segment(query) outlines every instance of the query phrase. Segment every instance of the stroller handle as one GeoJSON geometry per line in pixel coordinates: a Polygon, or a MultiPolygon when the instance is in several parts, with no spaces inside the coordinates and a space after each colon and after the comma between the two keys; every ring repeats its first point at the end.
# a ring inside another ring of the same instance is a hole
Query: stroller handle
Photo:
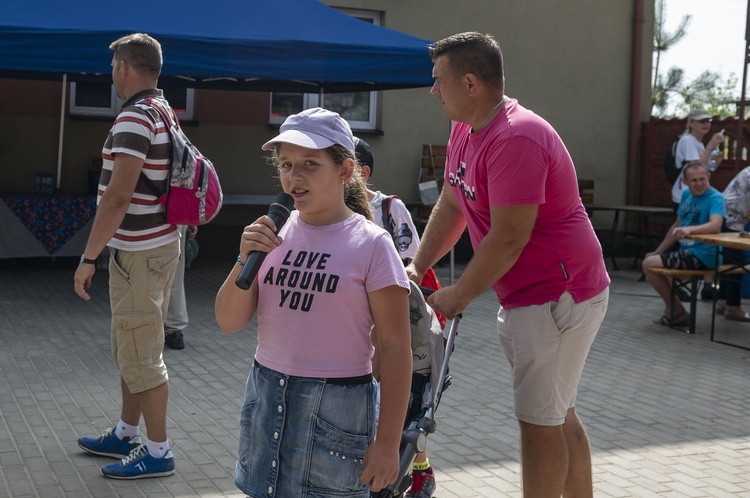
{"type": "Polygon", "coordinates": [[[425,298],[429,296],[437,291],[437,289],[435,289],[423,286],[420,285],[419,288],[425,298]]]}
{"type": "Polygon", "coordinates": [[[403,432],[400,452],[399,477],[395,483],[372,495],[373,498],[390,498],[401,497],[411,484],[411,480],[408,476],[409,470],[418,453],[425,450],[426,436],[430,429],[427,425],[421,427],[421,423],[432,424],[431,432],[434,432],[434,414],[441,402],[443,387],[447,376],[448,364],[453,350],[461,314],[451,320],[445,347],[446,352],[440,370],[432,406],[427,409],[422,419],[411,423],[403,432]]]}
{"type": "Polygon", "coordinates": [[[432,407],[428,409],[430,417],[432,417],[432,415],[439,405],[442,398],[442,387],[445,381],[447,375],[449,362],[453,351],[456,338],[458,331],[458,326],[462,317],[461,313],[452,319],[450,323],[448,334],[445,346],[446,353],[443,360],[439,374],[435,396],[432,407]]]}
{"type": "MultiPolygon", "coordinates": [[[[436,289],[425,287],[420,285],[419,288],[425,298],[426,298],[438,291],[436,289]]],[[[462,318],[462,314],[460,312],[457,316],[458,318],[462,318]]]]}

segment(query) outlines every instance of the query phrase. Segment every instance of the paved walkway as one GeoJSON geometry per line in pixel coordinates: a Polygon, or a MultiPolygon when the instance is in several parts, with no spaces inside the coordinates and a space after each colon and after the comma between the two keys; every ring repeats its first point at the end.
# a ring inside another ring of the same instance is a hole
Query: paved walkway
{"type": "MultiPolygon", "coordinates": [[[[24,269],[5,262],[0,267],[0,497],[241,497],[231,481],[237,445],[237,421],[243,388],[256,343],[252,328],[228,337],[219,332],[213,318],[213,298],[230,266],[204,266],[198,261],[186,277],[191,322],[184,351],[164,351],[171,377],[168,428],[176,459],[178,473],[168,478],[118,482],[101,477],[99,467],[113,460],[85,455],[75,444],[79,434],[98,434],[118,420],[118,374],[109,356],[109,317],[105,271],[96,274],[92,302],[84,303],[73,292],[71,268],[24,269]]],[[[662,308],[648,284],[637,281],[638,272],[614,271],[609,312],[591,352],[579,391],[578,410],[591,435],[596,497],[750,497],[750,351],[709,342],[709,304],[699,303],[698,333],[693,336],[650,323],[662,308]]],[[[438,474],[438,498],[519,497],[518,428],[513,416],[511,390],[505,360],[496,341],[494,318],[497,304],[489,292],[473,302],[462,320],[451,366],[454,384],[445,394],[438,416],[438,432],[429,438],[430,456],[438,474]]],[[[722,338],[750,345],[750,325],[718,321],[717,330],[722,338]]]]}

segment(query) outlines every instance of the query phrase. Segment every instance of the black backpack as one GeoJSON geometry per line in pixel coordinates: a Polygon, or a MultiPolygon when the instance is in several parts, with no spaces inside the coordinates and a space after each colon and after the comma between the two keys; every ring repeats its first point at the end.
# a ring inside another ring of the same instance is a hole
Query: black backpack
{"type": "Polygon", "coordinates": [[[672,186],[680,175],[682,170],[682,165],[678,166],[676,163],[676,150],[679,139],[672,144],[672,145],[667,152],[665,159],[664,166],[665,177],[672,186]]]}

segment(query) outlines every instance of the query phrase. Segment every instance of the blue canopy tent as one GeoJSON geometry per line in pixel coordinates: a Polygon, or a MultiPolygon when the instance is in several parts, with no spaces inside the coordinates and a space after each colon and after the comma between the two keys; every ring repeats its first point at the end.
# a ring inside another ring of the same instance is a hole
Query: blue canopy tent
{"type": "Polygon", "coordinates": [[[59,143],[57,185],[60,187],[66,82],[111,78],[109,43],[122,36],[134,32],[146,32],[161,42],[164,58],[160,82],[202,88],[320,93],[367,91],[428,86],[432,83],[428,41],[368,23],[337,11],[316,0],[185,0],[175,1],[129,0],[126,4],[85,0],[16,0],[6,3],[0,11],[0,77],[63,79],[63,97],[59,143]]]}
{"type": "Polygon", "coordinates": [[[315,0],[189,0],[173,1],[131,0],[124,4],[83,0],[26,0],[7,2],[0,11],[0,75],[39,78],[59,78],[66,73],[71,80],[89,79],[93,76],[109,77],[111,54],[107,46],[120,36],[134,32],[146,32],[160,41],[164,52],[163,79],[176,78],[193,87],[232,88],[265,91],[341,92],[427,86],[432,84],[430,59],[427,48],[429,41],[370,24],[337,11],[315,0]]]}

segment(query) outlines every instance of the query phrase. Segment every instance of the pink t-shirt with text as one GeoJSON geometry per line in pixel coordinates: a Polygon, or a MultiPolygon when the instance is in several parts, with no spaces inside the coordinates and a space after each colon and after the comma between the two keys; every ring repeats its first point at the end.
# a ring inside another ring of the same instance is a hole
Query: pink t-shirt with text
{"type": "Polygon", "coordinates": [[[502,306],[508,308],[535,305],[558,300],[563,292],[568,291],[577,303],[589,299],[606,289],[610,281],[605,268],[600,245],[578,194],[577,179],[572,159],[559,136],[547,122],[522,106],[513,98],[483,130],[472,134],[470,125],[454,122],[449,141],[445,175],[446,185],[452,188],[466,219],[474,250],[490,230],[490,206],[539,205],[538,214],[530,239],[515,264],[493,287],[502,306]]]}
{"type": "Polygon", "coordinates": [[[369,334],[374,325],[367,294],[394,285],[410,289],[403,265],[389,233],[356,213],[343,222],[324,226],[312,226],[301,221],[297,211],[293,211],[289,220],[279,232],[284,242],[267,255],[258,273],[259,292],[258,303],[258,344],[255,360],[268,368],[290,375],[305,377],[323,378],[360,376],[371,372],[372,345],[369,334]]]}

